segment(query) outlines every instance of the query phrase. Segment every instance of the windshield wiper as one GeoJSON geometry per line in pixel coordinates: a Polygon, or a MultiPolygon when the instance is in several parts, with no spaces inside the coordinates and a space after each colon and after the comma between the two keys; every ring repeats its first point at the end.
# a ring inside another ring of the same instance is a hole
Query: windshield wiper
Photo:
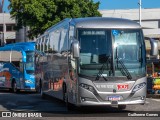
{"type": "Polygon", "coordinates": [[[127,77],[127,79],[131,80],[132,78],[132,77],[128,70],[124,64],[122,60],[119,59],[119,57],[117,57],[117,68],[119,68],[122,74],[127,77]],[[121,67],[118,67],[118,63],[120,63],[121,67]]]}
{"type": "Polygon", "coordinates": [[[128,80],[131,79],[132,79],[132,77],[128,70],[124,64],[122,60],[119,59],[118,54],[118,48],[116,46],[116,51],[117,65],[117,69],[118,67],[120,70],[122,74],[122,75],[126,76],[128,80]],[[120,68],[118,66],[118,65],[119,62],[121,66],[120,68]]]}
{"type": "Polygon", "coordinates": [[[106,81],[108,81],[108,79],[102,75],[104,71],[105,68],[108,68],[107,63],[109,62],[110,58],[110,56],[107,56],[106,60],[105,58],[105,61],[100,69],[98,74],[97,75],[95,80],[99,80],[100,77],[104,77],[102,78],[106,81]]]}

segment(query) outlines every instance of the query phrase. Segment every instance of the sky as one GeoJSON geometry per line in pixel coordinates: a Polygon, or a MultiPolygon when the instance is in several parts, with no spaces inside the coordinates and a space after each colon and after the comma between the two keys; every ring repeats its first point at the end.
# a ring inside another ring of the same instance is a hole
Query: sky
{"type": "MultiPolygon", "coordinates": [[[[99,10],[110,9],[134,9],[139,8],[138,2],[140,1],[138,0],[94,0],[94,2],[100,1],[101,5],[100,3],[99,10]]],[[[160,8],[160,0],[141,0],[142,2],[142,8],[160,8]]],[[[5,1],[4,4],[4,10],[5,12],[9,12],[7,7],[9,4],[8,0],[3,0],[5,1]]]]}
{"type": "MultiPolygon", "coordinates": [[[[94,0],[95,2],[100,1],[101,5],[100,3],[99,9],[101,10],[106,9],[134,9],[139,8],[139,0],[94,0]]],[[[142,8],[160,8],[160,0],[141,0],[142,4],[142,8]]]]}
{"type": "MultiPolygon", "coordinates": [[[[4,6],[3,11],[4,11],[8,13],[9,12],[8,7],[9,3],[8,0],[4,0],[4,6]]],[[[0,1],[1,1],[2,0],[0,0],[0,1]]]]}

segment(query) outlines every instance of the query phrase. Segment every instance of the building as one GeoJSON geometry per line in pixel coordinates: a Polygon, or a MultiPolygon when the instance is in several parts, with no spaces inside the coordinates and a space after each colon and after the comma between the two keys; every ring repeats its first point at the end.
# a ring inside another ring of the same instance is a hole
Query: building
{"type": "Polygon", "coordinates": [[[29,41],[29,39],[27,35],[28,35],[29,27],[22,27],[22,28],[16,31],[16,42],[25,42],[29,41]]]}
{"type": "MultiPolygon", "coordinates": [[[[3,39],[3,34],[4,36],[5,42],[9,43],[16,42],[20,42],[29,41],[29,40],[27,36],[27,32],[29,29],[28,27],[24,27],[18,31],[15,31],[15,26],[16,22],[15,19],[12,19],[9,13],[0,13],[0,39],[3,39]],[[4,27],[4,31],[3,29],[4,27]]],[[[142,20],[141,24],[143,28],[143,30],[145,37],[148,37],[153,38],[159,40],[160,40],[160,8],[156,8],[158,9],[142,9],[142,20]]],[[[139,22],[139,9],[117,9],[113,10],[99,10],[102,15],[102,17],[109,17],[124,18],[133,20],[137,22],[139,22]]]]}
{"type": "MultiPolygon", "coordinates": [[[[155,38],[154,39],[160,40],[160,8],[155,9],[155,8],[153,9],[141,9],[141,25],[143,28],[143,30],[145,37],[155,38]]],[[[124,18],[133,20],[139,22],[139,9],[118,9],[114,10],[100,10],[100,12],[102,15],[102,17],[109,17],[124,18]]]]}
{"type": "MultiPolygon", "coordinates": [[[[155,9],[141,9],[141,25],[143,29],[143,34],[144,32],[145,37],[153,38],[157,40],[160,40],[160,8],[155,8],[157,9],[153,8],[155,9]]],[[[139,22],[139,9],[117,9],[113,10],[99,10],[102,15],[102,17],[109,17],[124,18],[133,20],[137,22],[139,22]]],[[[25,38],[27,33],[26,31],[29,29],[24,28],[19,31],[19,34],[16,35],[19,36],[15,38],[19,39],[18,38],[23,41],[28,41],[28,38],[25,38]]]]}
{"type": "Polygon", "coordinates": [[[16,35],[15,26],[16,22],[15,19],[12,19],[10,14],[8,13],[0,13],[0,41],[1,45],[4,43],[12,43],[16,42],[16,35]]]}
{"type": "Polygon", "coordinates": [[[6,13],[3,11],[4,5],[5,0],[4,2],[4,0],[0,0],[0,46],[5,44],[18,42],[27,41],[27,29],[24,27],[21,29],[17,31],[15,29],[16,24],[16,20],[10,17],[12,16],[8,13],[6,13]]]}
{"type": "Polygon", "coordinates": [[[22,42],[29,41],[28,37],[27,36],[28,27],[21,27],[23,28],[19,30],[15,30],[16,22],[16,21],[13,17],[12,19],[10,13],[0,13],[0,46],[4,44],[5,43],[9,44],[8,43],[22,42]]]}

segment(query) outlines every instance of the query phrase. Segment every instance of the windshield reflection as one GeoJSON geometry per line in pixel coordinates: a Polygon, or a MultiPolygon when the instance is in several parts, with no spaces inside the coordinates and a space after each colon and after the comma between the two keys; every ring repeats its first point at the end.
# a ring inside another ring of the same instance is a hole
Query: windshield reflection
{"type": "Polygon", "coordinates": [[[25,67],[27,74],[34,74],[35,67],[34,62],[35,56],[34,58],[35,52],[33,51],[27,51],[26,54],[26,60],[25,67]]]}
{"type": "Polygon", "coordinates": [[[103,30],[84,29],[80,29],[78,32],[78,37],[80,44],[80,69],[79,73],[82,75],[91,76],[97,76],[103,68],[103,73],[100,74],[102,74],[106,77],[111,76],[126,76],[126,75],[122,73],[118,67],[118,64],[116,59],[117,57],[123,62],[125,67],[131,76],[138,76],[144,74],[145,74],[145,64],[140,62],[141,59],[142,61],[142,55],[145,55],[144,48],[142,47],[143,41],[141,30],[112,30],[107,30],[101,29],[103,30]],[[110,62],[106,62],[106,60],[109,55],[112,58],[110,62]]]}

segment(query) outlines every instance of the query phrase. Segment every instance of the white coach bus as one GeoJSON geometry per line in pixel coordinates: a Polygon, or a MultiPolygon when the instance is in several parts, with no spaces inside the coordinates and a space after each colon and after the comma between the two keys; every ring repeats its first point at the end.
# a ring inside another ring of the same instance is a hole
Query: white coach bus
{"type": "MultiPolygon", "coordinates": [[[[36,60],[36,79],[40,82],[41,95],[49,95],[54,97],[65,101],[69,110],[72,106],[70,105],[83,106],[98,106],[117,105],[119,109],[125,109],[126,105],[133,104],[144,104],[146,97],[146,86],[147,82],[146,77],[146,53],[144,39],[142,30],[141,26],[137,23],[133,21],[125,19],[114,18],[92,17],[87,18],[83,18],[65,19],[57,24],[45,31],[45,33],[37,38],[37,49],[43,52],[43,55],[37,55],[36,60]]],[[[158,53],[157,45],[153,41],[152,55],[157,55],[158,53]]]]}

